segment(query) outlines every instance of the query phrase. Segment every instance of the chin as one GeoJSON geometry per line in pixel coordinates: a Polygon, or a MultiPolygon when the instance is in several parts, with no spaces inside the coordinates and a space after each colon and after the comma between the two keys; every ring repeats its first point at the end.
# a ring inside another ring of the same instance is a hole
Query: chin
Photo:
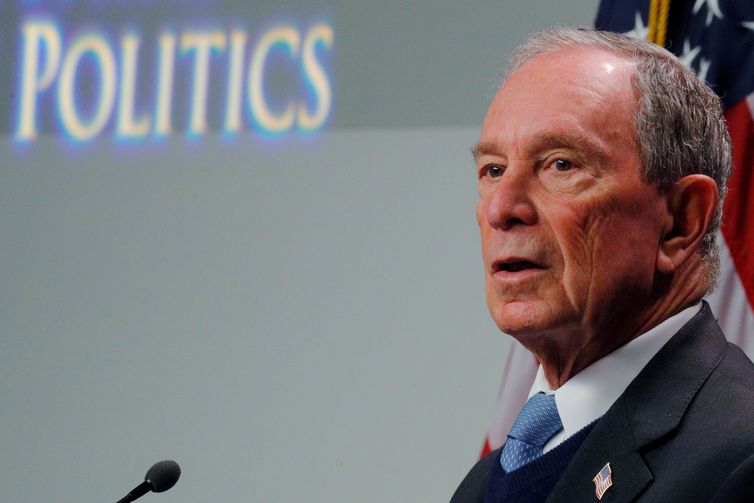
{"type": "Polygon", "coordinates": [[[500,330],[508,334],[517,338],[540,334],[559,325],[554,320],[553,314],[549,309],[540,302],[514,300],[512,301],[502,302],[494,306],[490,306],[490,311],[493,318],[500,330]]]}

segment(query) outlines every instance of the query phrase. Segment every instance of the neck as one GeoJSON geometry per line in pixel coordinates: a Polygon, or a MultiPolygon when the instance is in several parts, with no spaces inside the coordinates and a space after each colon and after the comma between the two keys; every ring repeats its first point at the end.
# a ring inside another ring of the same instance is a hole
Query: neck
{"type": "Polygon", "coordinates": [[[609,314],[593,321],[570,327],[561,327],[543,334],[530,334],[518,340],[533,353],[543,369],[545,377],[553,390],[558,388],[580,371],[686,308],[698,302],[709,288],[706,273],[702,267],[694,268],[689,267],[678,271],[671,277],[657,278],[652,293],[646,297],[647,303],[635,306],[630,305],[612,308],[609,314]]]}

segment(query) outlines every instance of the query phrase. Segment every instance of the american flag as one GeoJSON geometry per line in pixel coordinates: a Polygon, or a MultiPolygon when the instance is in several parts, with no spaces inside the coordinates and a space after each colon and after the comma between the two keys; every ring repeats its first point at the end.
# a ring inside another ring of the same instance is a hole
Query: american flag
{"type": "MultiPolygon", "coordinates": [[[[595,23],[596,28],[622,33],[637,38],[647,39],[664,46],[679,57],[683,63],[709,84],[722,99],[733,145],[733,170],[724,207],[722,227],[719,239],[721,262],[720,285],[706,298],[729,340],[736,343],[754,360],[754,220],[754,1],[750,0],[603,0],[599,7],[595,23]]],[[[506,361],[494,419],[486,439],[482,454],[501,446],[513,421],[525,402],[536,372],[536,364],[530,354],[515,342],[506,361]]]]}
{"type": "Polygon", "coordinates": [[[610,463],[607,463],[594,478],[593,481],[595,485],[595,492],[598,500],[601,500],[606,491],[612,486],[612,473],[610,463]]]}

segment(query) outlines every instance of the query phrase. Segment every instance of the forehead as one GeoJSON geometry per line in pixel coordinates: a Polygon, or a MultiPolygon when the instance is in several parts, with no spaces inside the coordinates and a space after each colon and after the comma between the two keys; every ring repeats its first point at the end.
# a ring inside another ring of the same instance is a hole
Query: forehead
{"type": "Polygon", "coordinates": [[[628,141],[633,145],[635,116],[638,96],[632,83],[633,63],[624,57],[599,49],[588,47],[574,47],[538,55],[516,70],[498,91],[489,108],[483,125],[480,145],[496,145],[505,150],[525,146],[527,141],[537,138],[550,138],[554,135],[589,139],[602,148],[609,148],[611,143],[624,144],[628,141]]]}

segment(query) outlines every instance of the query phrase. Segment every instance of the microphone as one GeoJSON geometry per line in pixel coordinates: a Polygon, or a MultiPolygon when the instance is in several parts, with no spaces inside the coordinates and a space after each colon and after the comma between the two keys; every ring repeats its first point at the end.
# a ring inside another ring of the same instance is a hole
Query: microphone
{"type": "Polygon", "coordinates": [[[165,460],[156,463],[148,470],[145,476],[145,481],[135,488],[116,503],[129,503],[137,499],[150,491],[159,493],[166,491],[174,486],[180,476],[181,471],[179,466],[175,461],[169,460],[165,460]]]}

